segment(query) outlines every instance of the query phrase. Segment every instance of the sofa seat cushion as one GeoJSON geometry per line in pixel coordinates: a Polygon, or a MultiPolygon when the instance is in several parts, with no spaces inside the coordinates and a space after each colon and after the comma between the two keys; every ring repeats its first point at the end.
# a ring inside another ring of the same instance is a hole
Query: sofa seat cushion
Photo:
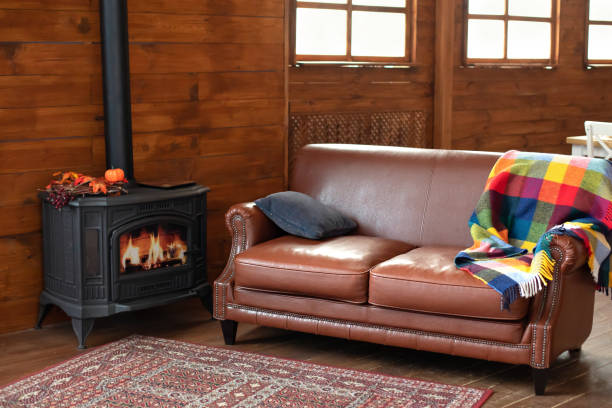
{"type": "Polygon", "coordinates": [[[477,318],[504,320],[519,320],[526,316],[529,306],[529,299],[519,298],[511,306],[510,310],[501,310],[500,295],[486,284],[463,271],[456,268],[454,264],[454,256],[464,248],[456,247],[429,246],[417,248],[388,260],[378,265],[370,271],[369,300],[370,304],[414,311],[477,318]]]}
{"type": "Polygon", "coordinates": [[[414,248],[403,242],[375,237],[352,235],[331,238],[319,241],[310,240],[293,236],[284,236],[254,246],[236,257],[234,262],[235,272],[235,286],[239,287],[290,294],[294,294],[359,303],[367,302],[368,281],[370,269],[377,264],[414,248]]]}

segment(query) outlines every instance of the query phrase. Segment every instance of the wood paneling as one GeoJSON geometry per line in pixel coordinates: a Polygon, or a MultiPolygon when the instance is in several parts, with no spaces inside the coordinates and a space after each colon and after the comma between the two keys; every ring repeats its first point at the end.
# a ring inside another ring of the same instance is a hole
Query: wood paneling
{"type": "MultiPolygon", "coordinates": [[[[209,275],[213,280],[225,263],[229,241],[222,221],[226,209],[236,201],[250,200],[282,189],[284,182],[285,97],[284,0],[196,0],[129,0],[129,16],[134,155],[136,177],[141,180],[193,180],[211,187],[209,221],[209,275]]],[[[81,172],[102,174],[105,164],[102,85],[98,2],[94,0],[8,0],[0,3],[0,178],[3,191],[0,200],[0,256],[3,260],[0,271],[0,333],[33,327],[42,283],[40,205],[35,189],[45,185],[54,171],[71,169],[81,172]],[[22,313],[8,313],[17,307],[22,313]]]]}
{"type": "MultiPolygon", "coordinates": [[[[191,73],[180,73],[176,74],[170,73],[168,74],[133,74],[131,78],[131,95],[133,103],[164,102],[196,101],[198,98],[198,78],[197,74],[191,73]]],[[[101,104],[103,100],[102,91],[102,80],[101,76],[97,76],[92,82],[91,103],[101,104]]]]}
{"type": "Polygon", "coordinates": [[[165,43],[138,43],[132,45],[130,52],[131,72],[136,73],[179,73],[221,71],[240,71],[273,70],[283,64],[283,44],[263,44],[255,46],[251,44],[189,44],[179,43],[175,44],[165,43]]]}
{"type": "Polygon", "coordinates": [[[0,76],[0,89],[2,89],[2,93],[0,93],[0,109],[5,108],[32,107],[89,105],[91,88],[91,76],[72,76],[68,78],[64,76],[10,76],[0,76]]]}
{"type": "Polygon", "coordinates": [[[101,72],[100,65],[101,57],[99,44],[91,43],[55,43],[51,42],[37,43],[5,42],[0,44],[0,75],[81,75],[101,72]]]}
{"type": "MultiPolygon", "coordinates": [[[[583,65],[586,2],[579,0],[561,1],[560,50],[559,64],[553,69],[533,68],[529,69],[475,68],[461,68],[461,44],[456,42],[453,96],[453,134],[452,147],[458,149],[490,150],[503,151],[511,149],[564,153],[569,154],[571,149],[565,142],[567,136],[584,135],[584,120],[612,121],[612,82],[609,69],[584,70],[583,65]]],[[[456,38],[463,38],[461,20],[463,9],[457,1],[456,15],[456,38]]]]}
{"type": "MultiPolygon", "coordinates": [[[[2,206],[2,216],[0,219],[0,229],[2,232],[3,236],[10,236],[39,231],[41,228],[41,209],[39,204],[21,204],[17,205],[2,206]]],[[[39,279],[42,283],[42,273],[39,279]]]]}
{"type": "Polygon", "coordinates": [[[255,1],[247,0],[181,0],[180,2],[175,0],[130,0],[129,6],[131,12],[150,12],[168,14],[176,13],[185,14],[224,15],[249,16],[256,17],[275,17],[282,18],[284,14],[284,0],[259,0],[255,1]]]}
{"type": "Polygon", "coordinates": [[[201,156],[228,154],[235,153],[246,153],[252,150],[252,146],[256,146],[266,149],[270,149],[283,143],[285,136],[284,127],[280,126],[266,126],[264,127],[248,127],[228,128],[210,129],[206,130],[200,134],[199,148],[199,152],[201,156]]]}
{"type": "Polygon", "coordinates": [[[283,28],[283,20],[275,17],[266,17],[256,18],[241,16],[222,16],[148,13],[131,13],[130,18],[130,40],[137,42],[202,43],[229,43],[265,44],[269,43],[278,44],[283,42],[282,32],[283,28]]]}
{"type": "Polygon", "coordinates": [[[90,10],[92,7],[92,0],[60,0],[62,1],[54,0],[2,0],[2,8],[7,9],[20,9],[43,10],[90,10]]]}
{"type": "Polygon", "coordinates": [[[48,139],[33,141],[20,141],[4,142],[0,151],[0,174],[25,172],[31,170],[36,170],[53,169],[65,167],[66,165],[79,167],[88,166],[91,161],[91,138],[77,138],[48,139]]]}
{"type": "MultiPolygon", "coordinates": [[[[103,106],[83,105],[82,106],[27,108],[0,109],[0,141],[34,139],[40,139],[97,135],[103,135],[103,106]]],[[[69,77],[65,77],[67,82],[71,81],[69,77]]]]}
{"type": "Polygon", "coordinates": [[[199,98],[204,100],[219,99],[279,98],[284,98],[284,77],[283,72],[273,71],[268,72],[232,72],[210,73],[202,73],[198,75],[198,92],[199,98]]]}
{"type": "MultiPolygon", "coordinates": [[[[433,69],[435,25],[435,0],[419,0],[417,8],[417,36],[416,65],[410,69],[402,68],[394,69],[377,67],[373,68],[355,68],[327,66],[303,66],[289,68],[289,101],[291,113],[325,113],[371,111],[422,111],[427,113],[431,124],[433,108],[433,69]]],[[[432,136],[431,126],[428,126],[427,144],[431,146],[432,136]]]]}
{"type": "Polygon", "coordinates": [[[0,10],[0,38],[5,39],[9,38],[15,42],[47,41],[51,42],[76,41],[94,41],[99,40],[99,20],[97,12],[41,10],[0,10]]]}
{"type": "Polygon", "coordinates": [[[433,146],[437,148],[449,149],[452,145],[452,120],[453,88],[454,24],[455,20],[454,16],[455,10],[454,4],[444,0],[436,0],[436,19],[435,24],[436,30],[434,66],[435,66],[434,122],[433,131],[433,146]]]}

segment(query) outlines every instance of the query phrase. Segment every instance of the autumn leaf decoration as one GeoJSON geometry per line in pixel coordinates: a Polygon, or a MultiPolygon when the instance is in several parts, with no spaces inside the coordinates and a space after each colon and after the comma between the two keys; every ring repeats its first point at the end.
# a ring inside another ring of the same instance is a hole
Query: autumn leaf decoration
{"type": "Polygon", "coordinates": [[[88,195],[119,195],[127,192],[126,185],[128,180],[114,178],[112,181],[104,177],[94,177],[71,171],[59,172],[53,173],[54,178],[45,188],[40,190],[47,193],[46,198],[55,208],[61,208],[76,198],[88,195]]]}
{"type": "Polygon", "coordinates": [[[93,194],[101,193],[106,194],[107,194],[107,190],[106,183],[104,180],[100,181],[100,179],[93,179],[91,183],[91,189],[93,194]]]}

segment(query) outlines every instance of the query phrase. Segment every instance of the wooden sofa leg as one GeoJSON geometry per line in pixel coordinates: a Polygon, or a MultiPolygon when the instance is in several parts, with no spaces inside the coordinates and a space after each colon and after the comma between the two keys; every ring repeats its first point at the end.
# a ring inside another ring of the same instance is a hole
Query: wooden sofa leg
{"type": "Polygon", "coordinates": [[[535,395],[544,395],[549,375],[549,368],[541,369],[533,368],[532,371],[533,381],[534,385],[535,395]]]}
{"type": "Polygon", "coordinates": [[[225,345],[234,345],[237,331],[238,322],[231,320],[222,320],[220,321],[224,339],[225,345]]]}

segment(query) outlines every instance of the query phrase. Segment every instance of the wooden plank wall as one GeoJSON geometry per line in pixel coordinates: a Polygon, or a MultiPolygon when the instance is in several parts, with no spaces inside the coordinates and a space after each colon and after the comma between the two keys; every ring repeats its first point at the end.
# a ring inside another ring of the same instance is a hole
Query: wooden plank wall
{"type": "Polygon", "coordinates": [[[433,80],[434,44],[435,24],[435,0],[419,0],[417,12],[417,63],[413,69],[360,68],[341,68],[325,66],[310,66],[292,67],[289,71],[289,99],[290,113],[320,113],[378,111],[425,111],[429,116],[428,139],[432,140],[433,80]]]}
{"type": "Polygon", "coordinates": [[[93,160],[93,138],[103,136],[103,109],[100,101],[91,99],[94,83],[100,76],[100,56],[98,15],[88,0],[5,0],[0,3],[0,109],[0,210],[0,327],[0,333],[32,327],[38,307],[38,296],[42,288],[40,205],[35,188],[45,186],[52,172],[63,169],[73,169],[83,172],[100,174],[104,169],[93,160]]]}
{"type": "MultiPolygon", "coordinates": [[[[417,64],[413,69],[358,69],[327,67],[299,67],[285,73],[285,0],[129,0],[135,171],[140,180],[160,178],[192,179],[211,187],[208,238],[210,278],[215,278],[224,264],[230,243],[223,224],[223,214],[229,205],[283,189],[286,110],[285,85],[288,80],[291,113],[422,110],[433,116],[435,0],[418,1],[417,64]]],[[[0,218],[0,334],[33,326],[42,277],[40,219],[40,208],[35,189],[44,185],[53,171],[70,169],[99,175],[104,169],[103,121],[97,0],[2,0],[0,8],[0,218]]],[[[612,120],[612,78],[608,69],[582,69],[585,5],[583,0],[562,1],[560,65],[555,69],[468,69],[461,66],[462,0],[456,0],[452,130],[452,148],[494,150],[520,149],[568,153],[565,136],[583,134],[583,120],[612,120]]]]}
{"type": "MultiPolygon", "coordinates": [[[[223,214],[229,205],[280,190],[284,187],[284,160],[285,110],[284,0],[128,0],[132,81],[135,175],[140,180],[157,178],[192,179],[210,187],[208,223],[209,276],[214,280],[225,262],[230,240],[223,224],[223,214]]],[[[0,6],[0,212],[0,333],[32,327],[37,313],[38,296],[42,287],[40,206],[35,189],[45,185],[52,171],[67,169],[100,175],[104,169],[103,111],[98,3],[94,0],[3,0],[0,6]]]]}
{"type": "Polygon", "coordinates": [[[608,68],[587,70],[583,69],[586,1],[582,0],[565,0],[561,1],[560,50],[559,66],[552,70],[539,69],[461,68],[461,40],[463,36],[462,1],[456,0],[456,43],[453,98],[453,129],[452,148],[457,149],[504,151],[512,149],[570,154],[571,148],[564,142],[567,136],[584,135],[584,120],[612,121],[612,71],[608,68]]]}

